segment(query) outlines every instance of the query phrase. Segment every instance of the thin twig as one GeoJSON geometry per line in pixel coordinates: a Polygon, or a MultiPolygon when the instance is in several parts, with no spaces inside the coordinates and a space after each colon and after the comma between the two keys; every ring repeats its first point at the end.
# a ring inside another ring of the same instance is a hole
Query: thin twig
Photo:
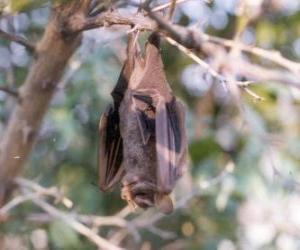
{"type": "Polygon", "coordinates": [[[235,84],[244,90],[248,94],[253,97],[256,101],[261,101],[264,99],[263,98],[259,96],[247,87],[251,84],[255,82],[251,81],[232,81],[226,78],[220,74],[215,70],[207,63],[201,59],[194,53],[193,52],[177,42],[173,39],[169,37],[166,37],[166,41],[168,41],[171,45],[175,46],[181,51],[187,55],[208,72],[216,79],[221,83],[229,83],[231,82],[235,84]]]}
{"type": "Polygon", "coordinates": [[[171,21],[175,10],[176,4],[176,0],[170,0],[171,5],[170,6],[168,16],[168,20],[171,21]]]}
{"type": "Polygon", "coordinates": [[[34,203],[46,212],[57,219],[59,219],[79,233],[83,235],[96,244],[99,248],[103,249],[114,250],[120,250],[123,248],[121,248],[110,243],[110,242],[103,238],[98,235],[90,229],[67,214],[63,212],[60,211],[46,202],[40,199],[33,199],[33,203],[34,203]]]}
{"type": "Polygon", "coordinates": [[[161,238],[167,240],[173,239],[177,237],[177,234],[176,233],[164,230],[161,229],[152,225],[147,228],[147,229],[154,234],[159,236],[161,238]]]}
{"type": "Polygon", "coordinates": [[[56,198],[56,202],[62,202],[67,208],[71,208],[73,206],[73,202],[68,198],[66,197],[55,187],[46,188],[30,180],[22,178],[16,178],[15,182],[19,185],[19,186],[28,188],[34,191],[35,192],[52,196],[52,197],[56,198]]]}
{"type": "Polygon", "coordinates": [[[47,190],[40,192],[26,194],[18,196],[14,198],[3,206],[0,210],[0,215],[7,215],[9,212],[11,210],[17,206],[27,201],[32,200],[43,195],[53,195],[53,190],[47,189],[49,190],[47,190]]]}
{"type": "Polygon", "coordinates": [[[19,96],[18,92],[8,87],[6,87],[0,86],[0,91],[4,92],[8,94],[13,97],[18,98],[19,96]]]}
{"type": "MultiPolygon", "coordinates": [[[[165,238],[170,238],[176,236],[171,232],[163,231],[154,225],[157,221],[164,217],[164,215],[160,213],[156,213],[150,218],[143,215],[137,217],[130,221],[124,219],[130,212],[127,206],[114,216],[106,216],[108,217],[96,216],[80,215],[73,213],[67,213],[59,210],[48,203],[41,198],[42,195],[48,195],[56,197],[56,196],[60,197],[62,195],[58,193],[58,189],[54,187],[48,188],[43,187],[33,181],[21,178],[17,178],[16,182],[21,188],[23,190],[24,194],[12,200],[8,203],[0,210],[0,214],[6,215],[10,210],[23,202],[30,200],[42,209],[53,218],[61,220],[79,233],[85,236],[99,247],[106,249],[121,249],[98,235],[85,225],[81,223],[93,225],[97,227],[105,225],[114,225],[122,228],[111,238],[111,242],[121,242],[127,234],[131,234],[137,242],[140,241],[140,236],[137,228],[146,228],[153,233],[161,236],[165,238]]],[[[224,169],[218,176],[204,182],[201,186],[197,188],[187,196],[184,197],[178,201],[175,207],[175,210],[185,207],[191,199],[200,194],[200,190],[209,188],[223,180],[227,175],[233,171],[234,167],[233,163],[229,162],[224,169]]]]}
{"type": "MultiPolygon", "coordinates": [[[[154,7],[153,7],[151,11],[153,12],[157,12],[165,9],[169,7],[172,3],[171,2],[167,2],[169,3],[162,4],[158,6],[154,7]]],[[[176,3],[176,4],[180,4],[191,0],[177,0],[176,3]]],[[[202,0],[207,3],[211,3],[213,1],[209,0],[202,0]]]]}
{"type": "Polygon", "coordinates": [[[90,229],[78,221],[72,216],[68,214],[57,209],[40,198],[41,195],[46,195],[57,196],[57,188],[54,187],[50,188],[45,188],[34,182],[21,178],[17,178],[16,182],[22,189],[24,193],[22,196],[17,197],[11,201],[1,208],[0,213],[5,215],[11,209],[16,206],[25,201],[30,200],[46,212],[53,217],[62,221],[71,227],[76,231],[81,234],[85,236],[99,247],[103,249],[119,250],[123,249],[112,244],[105,239],[101,237],[94,232],[90,229]],[[34,192],[28,191],[30,189],[36,191],[34,192]]]}
{"type": "Polygon", "coordinates": [[[168,37],[165,37],[166,41],[170,43],[172,45],[176,47],[185,54],[198,64],[207,71],[215,78],[221,82],[225,82],[225,78],[216,71],[207,63],[201,59],[192,51],[188,49],[184,46],[179,43],[172,38],[168,37]]]}
{"type": "Polygon", "coordinates": [[[157,25],[148,18],[141,15],[122,15],[116,11],[106,11],[96,16],[87,18],[84,20],[76,20],[70,23],[70,27],[66,28],[66,32],[71,34],[83,31],[97,28],[105,26],[119,25],[138,26],[140,30],[154,30],[157,25]]]}
{"type": "Polygon", "coordinates": [[[253,91],[248,88],[249,87],[242,87],[243,90],[248,94],[256,100],[254,101],[264,101],[264,98],[260,96],[253,91]]]}
{"type": "MultiPolygon", "coordinates": [[[[234,171],[235,166],[233,162],[229,161],[226,165],[223,171],[222,171],[216,176],[210,179],[201,181],[199,185],[193,189],[193,191],[188,194],[177,201],[175,205],[174,212],[186,207],[190,201],[196,197],[201,195],[203,190],[206,190],[218,184],[234,171]]],[[[154,224],[165,217],[166,215],[161,213],[153,212],[148,213],[144,213],[138,216],[129,222],[128,223],[132,224],[136,228],[140,228],[151,229],[150,232],[157,234],[160,230],[155,227],[154,224]]],[[[114,233],[110,238],[110,241],[119,244],[125,239],[128,234],[128,232],[123,228],[114,233]]],[[[169,237],[174,236],[168,232],[162,231],[167,234],[163,235],[169,237]]]]}
{"type": "MultiPolygon", "coordinates": [[[[13,199],[0,209],[0,216],[4,216],[8,215],[10,210],[23,203],[29,201],[33,201],[37,199],[41,199],[41,196],[51,196],[62,202],[69,207],[73,204],[69,199],[65,197],[60,193],[56,187],[45,188],[37,183],[27,179],[21,178],[17,178],[15,182],[22,189],[30,190],[33,192],[28,192],[19,196],[18,196],[13,199]]],[[[127,206],[114,216],[102,216],[88,215],[84,215],[73,213],[71,215],[73,219],[96,228],[104,226],[115,226],[119,227],[124,228],[133,236],[137,243],[141,238],[135,227],[129,223],[124,219],[129,213],[127,206]]],[[[42,221],[46,221],[52,220],[57,217],[55,217],[49,213],[50,217],[45,217],[45,213],[42,217],[42,221]]]]}
{"type": "Polygon", "coordinates": [[[200,50],[204,42],[216,44],[225,47],[237,47],[244,52],[253,54],[257,56],[268,60],[287,69],[298,76],[300,75],[300,64],[284,57],[277,51],[271,51],[239,42],[222,38],[209,35],[198,30],[192,29],[178,25],[172,24],[155,13],[159,10],[169,7],[171,3],[168,3],[151,9],[143,7],[146,11],[145,15],[122,15],[116,11],[107,11],[96,16],[82,20],[76,20],[70,24],[69,32],[78,32],[105,26],[118,25],[128,25],[143,30],[159,30],[179,43],[187,48],[192,49],[200,50]],[[149,19],[145,16],[151,17],[149,19]]]}
{"type": "Polygon", "coordinates": [[[160,29],[165,31],[171,37],[175,40],[188,48],[192,48],[197,49],[201,48],[202,42],[209,42],[218,44],[227,47],[237,47],[241,50],[245,52],[251,53],[255,55],[273,62],[291,71],[299,76],[300,74],[300,63],[290,60],[282,56],[279,51],[271,51],[260,48],[259,47],[251,46],[235,41],[213,36],[207,34],[195,29],[184,28],[178,25],[172,25],[171,23],[152,12],[149,8],[145,8],[151,18],[156,21],[160,29]]]}
{"type": "Polygon", "coordinates": [[[274,82],[287,85],[300,89],[300,79],[296,75],[285,70],[273,69],[268,68],[248,62],[248,61],[240,59],[240,60],[233,62],[237,65],[239,65],[239,75],[241,75],[247,78],[257,82],[274,82]]]}
{"type": "MultiPolygon", "coordinates": [[[[234,46],[231,47],[228,53],[227,57],[232,61],[241,56],[240,55],[241,51],[239,46],[238,45],[241,38],[241,36],[242,32],[246,29],[247,25],[249,22],[249,18],[247,14],[245,13],[244,12],[243,22],[236,21],[236,32],[234,36],[232,41],[234,46]]],[[[256,101],[261,101],[264,99],[250,89],[248,88],[249,84],[248,82],[247,82],[242,85],[240,85],[241,89],[243,90],[256,101]]],[[[236,74],[232,74],[230,77],[234,79],[236,79],[236,74]]]]}
{"type": "Polygon", "coordinates": [[[206,34],[202,33],[203,37],[205,41],[214,43],[227,47],[237,47],[241,50],[245,52],[250,53],[255,55],[273,62],[281,66],[282,67],[287,69],[296,74],[300,75],[300,63],[296,62],[295,62],[284,57],[283,57],[279,51],[271,51],[267,50],[257,47],[249,45],[243,44],[243,43],[231,40],[213,36],[206,34]]]}
{"type": "Polygon", "coordinates": [[[13,34],[8,33],[0,29],[0,37],[20,44],[27,48],[29,51],[33,53],[35,50],[35,46],[31,44],[28,40],[20,36],[13,34]]]}
{"type": "MultiPolygon", "coordinates": [[[[128,227],[127,226],[127,222],[125,219],[115,216],[102,216],[90,215],[76,214],[72,212],[72,217],[76,218],[78,220],[86,225],[94,227],[110,226],[114,226],[124,228],[128,227]]],[[[52,221],[54,218],[50,215],[47,213],[42,213],[36,214],[36,213],[28,216],[28,219],[35,221],[39,221],[46,222],[52,221]]],[[[30,197],[29,200],[31,200],[35,197],[30,197]]],[[[25,196],[24,194],[23,197],[25,196]]]]}

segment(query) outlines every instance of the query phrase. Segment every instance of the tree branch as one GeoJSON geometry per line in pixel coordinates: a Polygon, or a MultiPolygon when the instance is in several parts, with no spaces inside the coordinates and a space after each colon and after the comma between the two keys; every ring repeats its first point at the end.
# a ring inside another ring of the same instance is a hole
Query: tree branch
{"type": "MultiPolygon", "coordinates": [[[[126,25],[133,26],[141,30],[148,30],[152,31],[157,29],[173,39],[188,49],[194,49],[197,51],[201,50],[204,43],[206,42],[216,44],[225,47],[238,47],[241,51],[255,55],[259,57],[270,61],[282,67],[287,69],[296,75],[300,77],[300,64],[284,57],[277,51],[270,51],[257,47],[244,44],[240,42],[222,38],[209,35],[198,30],[187,28],[176,24],[172,24],[154,12],[157,11],[156,8],[150,9],[146,9],[147,13],[144,15],[139,14],[126,16],[121,14],[116,11],[108,11],[94,17],[74,21],[70,23],[68,33],[73,33],[105,26],[118,25],[126,25]]],[[[169,7],[170,3],[165,5],[164,5],[159,9],[169,7]]]]}
{"type": "Polygon", "coordinates": [[[18,91],[16,91],[8,87],[2,86],[0,86],[0,91],[4,92],[12,96],[13,97],[18,98],[19,96],[19,95],[18,91]]]}
{"type": "Polygon", "coordinates": [[[13,34],[8,33],[0,29],[0,37],[6,39],[20,44],[27,48],[29,51],[33,53],[35,50],[35,46],[28,41],[28,40],[23,37],[13,34]]]}
{"type": "MultiPolygon", "coordinates": [[[[57,199],[63,203],[67,203],[68,204],[72,203],[71,201],[60,193],[56,187],[46,188],[32,181],[21,178],[17,178],[15,182],[19,187],[23,194],[16,197],[3,206],[0,210],[0,218],[7,218],[10,210],[14,208],[20,204],[30,200],[38,206],[48,214],[45,215],[49,215],[51,220],[54,219],[59,219],[72,228],[77,232],[85,236],[92,242],[102,249],[121,250],[121,248],[114,245],[98,235],[92,230],[82,223],[99,226],[106,225],[113,225],[121,227],[128,227],[129,231],[134,230],[130,228],[127,224],[126,220],[120,217],[116,216],[109,216],[105,217],[97,216],[93,216],[77,215],[73,213],[64,212],[58,209],[46,202],[43,198],[43,196],[51,196],[57,199]]],[[[136,235],[137,233],[135,230],[134,232],[136,235]]]]}
{"type": "Polygon", "coordinates": [[[62,221],[74,229],[74,230],[88,238],[89,240],[93,242],[99,247],[102,249],[119,250],[121,250],[121,248],[114,245],[109,242],[105,239],[101,237],[87,227],[70,216],[60,211],[46,202],[40,199],[34,199],[33,202],[34,203],[52,216],[62,221]]]}
{"type": "Polygon", "coordinates": [[[250,81],[238,81],[236,80],[232,81],[228,79],[221,75],[215,70],[207,63],[201,59],[194,53],[190,50],[178,43],[174,40],[172,38],[166,37],[166,41],[167,41],[172,45],[177,47],[177,48],[188,56],[197,63],[204,69],[208,72],[220,83],[226,84],[231,83],[235,84],[242,89],[248,94],[253,97],[256,101],[260,101],[264,99],[263,98],[259,96],[247,87],[252,83],[254,82],[250,81]]]}
{"type": "Polygon", "coordinates": [[[43,118],[52,97],[69,59],[79,45],[81,40],[80,34],[64,35],[63,28],[70,18],[84,16],[88,11],[89,0],[81,0],[79,1],[70,1],[65,4],[55,5],[49,22],[45,30],[44,34],[35,51],[36,55],[35,59],[26,79],[19,92],[21,102],[17,103],[15,110],[12,113],[7,127],[0,144],[0,207],[3,204],[13,188],[12,180],[20,173],[33,145],[43,118]]]}
{"type": "MultiPolygon", "coordinates": [[[[164,4],[162,4],[151,9],[152,12],[157,12],[165,9],[171,6],[172,5],[172,1],[169,2],[164,4]]],[[[190,0],[176,0],[174,1],[176,5],[179,4],[189,1],[190,0]]],[[[212,2],[209,0],[204,0],[204,2],[208,3],[212,2]]]]}
{"type": "MultiPolygon", "coordinates": [[[[183,197],[178,200],[175,204],[174,212],[179,210],[185,208],[191,200],[202,195],[204,190],[211,188],[221,182],[233,172],[235,168],[234,162],[229,161],[225,166],[223,170],[216,176],[206,180],[201,181],[198,186],[193,189],[190,193],[183,197]]],[[[161,213],[153,212],[149,212],[146,214],[144,213],[136,217],[127,223],[132,224],[134,228],[143,229],[150,229],[150,231],[155,234],[162,231],[155,227],[155,222],[156,223],[167,216],[161,213]]],[[[124,240],[128,234],[128,231],[123,228],[116,232],[110,237],[110,241],[116,244],[120,244],[124,240]]],[[[168,238],[175,236],[169,232],[163,231],[163,235],[168,238]]]]}
{"type": "MultiPolygon", "coordinates": [[[[120,25],[138,26],[139,30],[153,30],[157,28],[157,24],[150,19],[146,17],[147,13],[144,15],[139,14],[133,15],[122,15],[117,11],[107,11],[97,15],[93,15],[85,19],[80,19],[74,20],[70,23],[68,33],[80,32],[81,31],[93,29],[105,26],[120,25]]],[[[171,2],[154,7],[151,11],[156,12],[169,8],[173,4],[171,2]]],[[[176,4],[180,4],[189,0],[175,0],[176,4]]],[[[209,2],[209,0],[205,0],[205,2],[209,2]]]]}
{"type": "MultiPolygon", "coordinates": [[[[82,215],[72,212],[71,214],[60,210],[48,203],[43,198],[43,196],[51,196],[64,203],[67,199],[68,203],[72,202],[62,194],[58,192],[57,187],[52,187],[46,188],[32,181],[21,178],[17,178],[16,183],[21,190],[23,190],[23,194],[13,199],[0,209],[0,218],[7,218],[11,209],[26,201],[30,200],[46,212],[46,213],[32,215],[27,218],[31,220],[46,222],[53,220],[53,218],[61,220],[79,233],[83,235],[96,244],[96,245],[105,249],[121,249],[111,243],[119,245],[124,238],[129,234],[133,236],[136,242],[140,241],[140,229],[146,229],[162,238],[167,239],[174,238],[176,235],[172,232],[162,230],[154,224],[166,216],[165,215],[153,211],[145,215],[144,213],[126,222],[125,217],[130,214],[130,210],[127,206],[120,212],[112,216],[106,216],[82,215]],[[109,241],[101,237],[87,226],[97,227],[104,226],[116,226],[121,228],[110,237],[109,241]]],[[[199,187],[195,187],[193,191],[176,202],[175,210],[179,210],[187,206],[190,201],[194,198],[201,195],[203,190],[208,189],[218,184],[234,171],[235,166],[233,162],[229,161],[221,172],[216,176],[200,182],[199,187]]]]}
{"type": "Polygon", "coordinates": [[[151,18],[156,21],[160,29],[164,30],[172,38],[186,47],[192,49],[200,50],[203,43],[206,42],[215,43],[227,47],[236,47],[245,52],[250,53],[273,62],[283,67],[300,76],[300,63],[295,62],[286,58],[282,56],[280,52],[276,51],[270,51],[260,48],[253,46],[251,46],[235,41],[217,37],[206,34],[198,30],[195,30],[182,27],[178,25],[173,25],[166,20],[151,11],[146,9],[146,10],[151,18]]]}
{"type": "Polygon", "coordinates": [[[142,30],[154,30],[157,26],[155,22],[148,18],[140,14],[134,15],[123,15],[115,11],[106,11],[94,17],[90,17],[85,19],[77,20],[73,20],[70,24],[68,29],[66,32],[69,34],[97,28],[105,26],[119,25],[138,26],[142,30]]]}
{"type": "Polygon", "coordinates": [[[255,55],[273,62],[279,65],[284,68],[285,68],[298,75],[300,75],[300,63],[295,62],[284,57],[283,57],[279,51],[271,51],[267,50],[257,47],[249,45],[244,44],[240,42],[230,40],[218,37],[208,35],[203,33],[203,37],[205,41],[215,43],[223,46],[233,48],[231,47],[236,47],[245,52],[255,55]]]}

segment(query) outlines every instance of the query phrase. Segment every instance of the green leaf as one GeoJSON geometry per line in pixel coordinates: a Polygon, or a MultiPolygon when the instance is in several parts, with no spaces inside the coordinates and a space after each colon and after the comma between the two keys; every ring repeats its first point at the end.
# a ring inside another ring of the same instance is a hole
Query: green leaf
{"type": "Polygon", "coordinates": [[[68,226],[62,222],[58,221],[54,221],[50,226],[50,237],[55,247],[59,249],[81,249],[80,245],[80,240],[76,232],[73,230],[68,226]]]}
{"type": "Polygon", "coordinates": [[[215,141],[213,137],[202,138],[201,140],[192,142],[189,148],[190,155],[193,162],[196,163],[200,162],[202,160],[218,153],[221,152],[221,148],[215,141]]]}
{"type": "Polygon", "coordinates": [[[10,0],[10,7],[13,12],[15,12],[28,11],[39,7],[48,1],[46,0],[10,0]]]}

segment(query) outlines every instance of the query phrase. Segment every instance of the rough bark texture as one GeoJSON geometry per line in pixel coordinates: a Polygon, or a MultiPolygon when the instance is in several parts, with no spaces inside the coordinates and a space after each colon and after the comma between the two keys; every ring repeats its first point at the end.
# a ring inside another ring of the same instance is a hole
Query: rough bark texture
{"type": "Polygon", "coordinates": [[[6,200],[12,189],[12,180],[20,173],[38,134],[39,128],[52,97],[56,89],[57,84],[63,73],[68,61],[80,43],[81,37],[79,33],[65,35],[64,30],[72,18],[84,18],[88,10],[89,2],[88,0],[75,1],[69,1],[67,4],[54,6],[49,22],[45,30],[44,34],[35,51],[35,58],[27,77],[19,92],[20,100],[12,113],[0,145],[0,207],[6,200]]]}

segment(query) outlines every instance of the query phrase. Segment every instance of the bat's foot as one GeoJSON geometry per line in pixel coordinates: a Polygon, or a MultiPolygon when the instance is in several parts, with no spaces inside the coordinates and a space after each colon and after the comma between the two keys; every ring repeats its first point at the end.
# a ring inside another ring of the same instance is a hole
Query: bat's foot
{"type": "Polygon", "coordinates": [[[127,202],[131,210],[134,211],[137,209],[137,205],[134,201],[132,195],[130,191],[130,185],[126,185],[122,187],[121,192],[121,198],[127,202]]]}

